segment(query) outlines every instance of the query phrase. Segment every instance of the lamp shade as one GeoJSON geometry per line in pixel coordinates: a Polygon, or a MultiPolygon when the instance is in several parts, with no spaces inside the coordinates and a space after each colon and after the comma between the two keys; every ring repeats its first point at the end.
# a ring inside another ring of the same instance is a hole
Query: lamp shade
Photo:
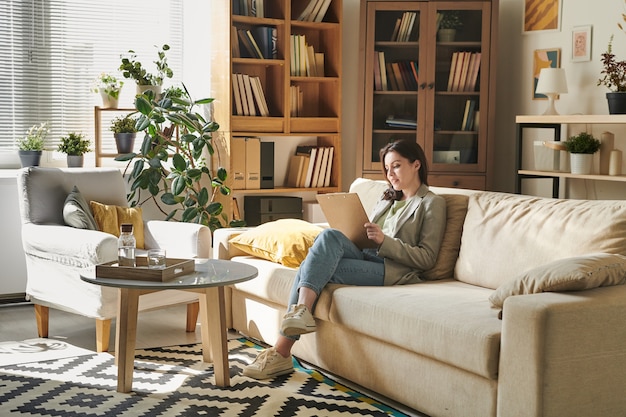
{"type": "Polygon", "coordinates": [[[538,82],[536,88],[536,93],[541,94],[559,94],[568,92],[565,70],[562,68],[543,68],[540,72],[538,82]]]}

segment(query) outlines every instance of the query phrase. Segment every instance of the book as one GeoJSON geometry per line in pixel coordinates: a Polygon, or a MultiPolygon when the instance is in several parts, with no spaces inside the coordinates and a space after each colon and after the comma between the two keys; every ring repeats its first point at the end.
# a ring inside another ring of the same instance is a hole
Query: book
{"type": "Polygon", "coordinates": [[[465,85],[467,81],[467,75],[469,68],[469,66],[472,55],[470,52],[463,52],[464,56],[463,61],[463,65],[461,69],[461,73],[459,79],[459,83],[458,87],[456,91],[465,91],[465,85]]]}
{"type": "Polygon", "coordinates": [[[449,75],[447,89],[447,91],[451,92],[453,87],[455,73],[458,60],[459,53],[460,52],[456,51],[452,53],[451,61],[449,75]]]}
{"type": "Polygon", "coordinates": [[[396,21],[392,34],[390,38],[390,41],[394,42],[398,40],[398,35],[400,26],[402,19],[400,18],[399,17],[396,21]]]}
{"type": "Polygon", "coordinates": [[[245,33],[249,40],[251,45],[252,45],[254,52],[254,57],[256,58],[263,59],[264,57],[258,44],[255,38],[250,30],[246,30],[245,33]]]}
{"type": "Polygon", "coordinates": [[[323,187],[327,168],[329,152],[329,147],[322,147],[321,149],[322,155],[322,159],[320,165],[320,169],[319,176],[316,183],[316,187],[323,187]]]}
{"type": "Polygon", "coordinates": [[[262,102],[264,108],[262,114],[265,117],[269,117],[270,115],[269,109],[263,88],[261,82],[260,77],[254,77],[255,81],[258,85],[261,98],[262,102]]]}
{"type": "Polygon", "coordinates": [[[235,26],[231,26],[231,50],[233,58],[240,58],[241,56],[239,41],[239,39],[237,33],[237,29],[235,26]]]}
{"type": "Polygon", "coordinates": [[[307,171],[305,179],[304,187],[308,188],[312,186],[312,181],[313,175],[318,149],[317,147],[312,147],[309,156],[309,162],[307,167],[307,171]]]}
{"type": "Polygon", "coordinates": [[[249,113],[250,116],[254,116],[258,115],[255,105],[254,97],[250,81],[250,76],[247,74],[243,74],[245,93],[248,105],[249,113]]]}
{"type": "Polygon", "coordinates": [[[233,102],[235,107],[233,110],[234,115],[242,116],[244,115],[243,110],[241,98],[241,93],[239,89],[239,85],[236,74],[232,74],[231,78],[233,90],[233,102]]]}
{"type": "Polygon", "coordinates": [[[383,90],[382,89],[381,74],[380,70],[379,57],[379,53],[375,52],[373,56],[374,62],[373,66],[374,68],[374,90],[379,91],[383,90]]]}
{"type": "Polygon", "coordinates": [[[314,77],[318,76],[317,75],[317,70],[315,60],[315,54],[314,47],[310,45],[307,45],[306,66],[306,67],[307,76],[314,77]]]}
{"type": "Polygon", "coordinates": [[[304,163],[306,157],[302,155],[291,155],[290,159],[287,177],[287,186],[292,187],[299,187],[300,182],[304,163]]]}
{"type": "Polygon", "coordinates": [[[320,0],[321,4],[322,3],[320,8],[315,16],[313,20],[315,22],[322,22],[326,14],[331,2],[331,0],[320,0]]]}
{"type": "Polygon", "coordinates": [[[318,0],[310,0],[306,7],[303,10],[297,19],[297,20],[301,21],[305,21],[309,20],[309,16],[311,15],[316,4],[318,0]]]}
{"type": "Polygon", "coordinates": [[[400,91],[406,91],[408,90],[404,82],[400,68],[400,67],[398,62],[394,62],[390,64],[394,75],[395,82],[397,86],[397,90],[400,91]]]}
{"type": "Polygon", "coordinates": [[[381,77],[382,91],[388,91],[389,89],[387,76],[384,52],[380,51],[379,53],[378,51],[379,60],[379,64],[381,77]]]}
{"type": "Polygon", "coordinates": [[[333,161],[334,153],[334,147],[329,147],[329,151],[328,160],[326,168],[326,173],[324,177],[324,182],[323,186],[325,187],[329,187],[330,186],[332,170],[333,161]]]}
{"type": "Polygon", "coordinates": [[[259,111],[258,114],[264,117],[269,116],[269,112],[267,109],[267,103],[265,103],[265,99],[262,93],[262,87],[260,82],[260,78],[256,76],[250,76],[250,82],[252,91],[256,105],[259,111]]]}
{"type": "Polygon", "coordinates": [[[243,115],[246,116],[250,116],[250,110],[248,106],[248,102],[246,94],[245,86],[243,76],[243,74],[239,73],[236,74],[239,90],[242,105],[243,115]]]}
{"type": "Polygon", "coordinates": [[[475,59],[473,65],[468,85],[467,91],[475,91],[477,83],[481,60],[481,54],[482,53],[478,52],[473,55],[475,55],[475,59]]]}
{"type": "Polygon", "coordinates": [[[322,147],[318,147],[317,152],[315,159],[312,178],[311,181],[311,187],[317,187],[321,169],[321,165],[323,157],[323,151],[322,147]]]}
{"type": "Polygon", "coordinates": [[[323,52],[315,52],[315,58],[316,72],[318,77],[324,77],[325,75],[325,56],[323,52]]]}

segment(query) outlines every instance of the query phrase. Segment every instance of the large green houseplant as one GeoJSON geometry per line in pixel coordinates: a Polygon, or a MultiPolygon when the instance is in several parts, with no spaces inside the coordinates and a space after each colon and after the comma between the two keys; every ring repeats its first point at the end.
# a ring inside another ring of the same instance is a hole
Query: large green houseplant
{"type": "MultiPolygon", "coordinates": [[[[213,121],[208,121],[195,110],[196,106],[211,103],[213,99],[190,100],[184,97],[170,97],[166,95],[157,100],[152,90],[145,93],[136,97],[135,104],[139,114],[136,124],[137,131],[145,133],[140,152],[133,152],[114,158],[119,161],[128,161],[127,172],[129,172],[130,192],[127,198],[132,206],[140,205],[151,199],[168,220],[199,223],[208,226],[212,230],[228,225],[233,226],[242,225],[241,221],[229,221],[223,211],[223,204],[217,200],[220,194],[225,196],[230,194],[230,188],[226,185],[227,170],[219,165],[219,152],[215,152],[220,135],[217,132],[219,125],[213,121]],[[142,190],[148,192],[149,196],[145,199],[141,194],[142,190]],[[212,164],[214,154],[217,158],[217,167],[212,164]],[[170,206],[169,211],[163,206],[170,206]]],[[[185,87],[186,97],[191,96],[185,87]]]]}

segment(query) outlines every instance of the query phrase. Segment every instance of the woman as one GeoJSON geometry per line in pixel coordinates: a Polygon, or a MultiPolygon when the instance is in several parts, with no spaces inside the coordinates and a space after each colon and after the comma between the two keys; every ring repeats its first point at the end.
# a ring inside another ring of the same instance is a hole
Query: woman
{"type": "Polygon", "coordinates": [[[262,351],[252,363],[244,368],[244,375],[257,379],[265,379],[292,372],[291,348],[301,335],[315,331],[316,325],[312,313],[319,294],[327,283],[374,286],[417,283],[421,281],[420,273],[431,268],[435,264],[445,229],[446,212],[445,199],[429,191],[427,179],[428,173],[427,163],[424,152],[416,142],[406,141],[396,141],[385,146],[380,152],[384,173],[390,185],[371,214],[371,222],[364,225],[368,238],[377,244],[377,248],[361,250],[337,229],[325,229],[319,234],[297,272],[289,301],[290,307],[281,324],[281,333],[274,347],[262,351]]]}

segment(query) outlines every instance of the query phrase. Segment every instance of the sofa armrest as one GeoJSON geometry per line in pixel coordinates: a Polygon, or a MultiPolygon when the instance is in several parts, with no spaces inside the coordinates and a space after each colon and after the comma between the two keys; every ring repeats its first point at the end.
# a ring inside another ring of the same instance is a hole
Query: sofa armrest
{"type": "Polygon", "coordinates": [[[22,242],[25,255],[78,267],[83,267],[116,260],[118,255],[117,238],[111,234],[99,231],[80,229],[67,226],[55,225],[43,225],[25,222],[22,226],[22,242]]]}
{"type": "Polygon", "coordinates": [[[503,321],[498,390],[498,417],[513,416],[620,415],[626,408],[626,397],[623,392],[626,382],[626,286],[621,285],[577,292],[561,293],[546,293],[509,297],[503,305],[503,321]]]}
{"type": "Polygon", "coordinates": [[[216,229],[213,234],[213,259],[223,259],[228,260],[235,256],[242,256],[247,254],[232,245],[230,245],[229,240],[234,237],[248,230],[253,229],[253,227],[240,227],[236,228],[224,228],[216,229]]]}
{"type": "Polygon", "coordinates": [[[144,236],[146,248],[161,248],[167,250],[167,257],[198,258],[210,258],[212,240],[210,228],[201,224],[158,220],[151,220],[144,223],[144,236]]]}

